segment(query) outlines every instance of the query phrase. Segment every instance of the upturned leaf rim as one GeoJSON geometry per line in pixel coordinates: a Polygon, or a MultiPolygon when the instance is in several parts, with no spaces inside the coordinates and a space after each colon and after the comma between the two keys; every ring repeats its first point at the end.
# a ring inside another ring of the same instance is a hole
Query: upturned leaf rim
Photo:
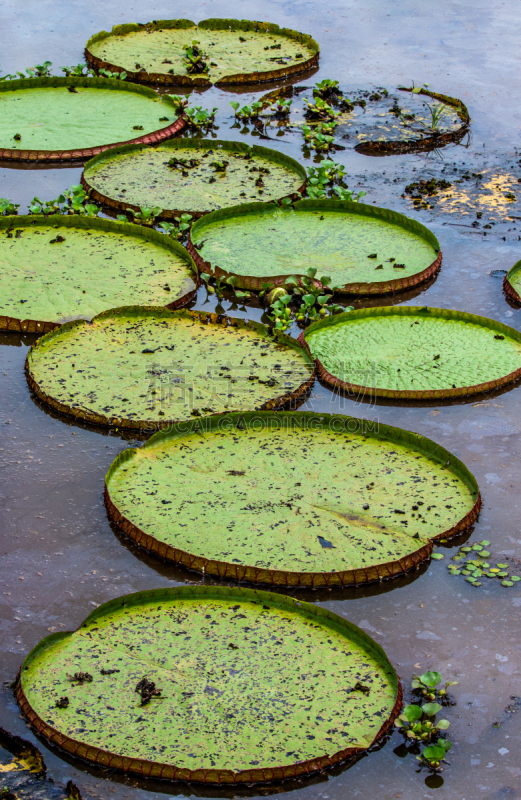
{"type": "Polygon", "coordinates": [[[476,519],[481,508],[481,495],[476,479],[464,463],[442,446],[419,434],[366,419],[337,414],[322,414],[305,411],[235,412],[199,418],[178,424],[174,431],[160,431],[151,436],[140,449],[152,447],[160,442],[190,434],[210,433],[214,431],[232,431],[240,425],[247,427],[267,420],[274,421],[281,428],[289,426],[297,427],[312,426],[316,429],[326,427],[338,434],[352,435],[353,431],[361,432],[363,436],[394,441],[448,466],[470,488],[475,499],[473,506],[458,523],[434,537],[421,540],[418,549],[397,560],[369,567],[330,572],[295,571],[261,568],[203,557],[167,544],[142,530],[120,512],[110,494],[110,481],[115,472],[136,454],[137,450],[132,448],[122,451],[111,464],[105,478],[104,500],[109,516],[124,533],[142,548],[161,558],[202,574],[212,575],[222,580],[229,580],[251,584],[265,584],[293,588],[302,587],[316,589],[327,587],[352,587],[401,576],[414,569],[430,558],[434,542],[454,537],[469,528],[476,519]]]}
{"type": "MultiPolygon", "coordinates": [[[[185,150],[208,149],[259,157],[276,164],[280,164],[291,170],[302,179],[302,185],[293,193],[292,197],[300,197],[306,186],[307,177],[305,168],[296,160],[279,151],[261,146],[226,140],[200,139],[190,139],[175,139],[162,143],[162,146],[176,151],[185,150]]],[[[80,180],[83,187],[93,200],[111,209],[123,211],[129,210],[138,212],[140,208],[136,204],[128,203],[123,200],[118,200],[102,193],[89,183],[88,171],[98,165],[109,161],[121,155],[146,151],[148,148],[142,144],[129,143],[121,146],[113,147],[94,157],[85,164],[80,180]]],[[[206,209],[197,210],[182,208],[162,209],[157,218],[164,220],[172,220],[184,213],[190,213],[194,219],[214,213],[206,209]]],[[[233,208],[226,205],[224,208],[233,208]]]]}
{"type": "MultiPolygon", "coordinates": [[[[45,392],[38,383],[31,370],[31,361],[33,353],[40,347],[48,343],[65,331],[90,325],[103,318],[127,317],[131,314],[141,317],[152,316],[164,316],[168,318],[183,317],[201,322],[203,324],[252,330],[266,335],[270,334],[275,341],[282,343],[302,356],[310,370],[309,378],[293,390],[269,399],[259,409],[274,410],[298,406],[308,395],[316,378],[316,368],[307,348],[302,346],[296,339],[278,331],[272,332],[265,326],[258,322],[240,318],[234,318],[227,315],[183,308],[177,309],[158,306],[125,306],[104,311],[94,317],[91,321],[77,320],[65,323],[40,337],[29,349],[24,366],[27,381],[30,388],[42,402],[61,414],[71,417],[79,421],[99,426],[152,433],[163,428],[179,425],[180,420],[169,418],[162,420],[138,420],[127,417],[112,416],[81,409],[60,401],[45,392]]],[[[227,412],[215,415],[220,417],[227,412]]]]}
{"type": "MultiPolygon", "coordinates": [[[[433,314],[445,318],[462,321],[489,328],[515,339],[521,344],[521,332],[493,319],[456,310],[423,306],[379,306],[381,307],[362,308],[350,312],[337,314],[313,323],[299,335],[298,340],[310,349],[306,338],[308,334],[335,325],[353,322],[364,317],[393,316],[413,316],[433,314]]],[[[444,389],[416,390],[396,390],[370,386],[363,386],[345,381],[330,373],[318,358],[315,358],[319,378],[329,385],[348,393],[366,394],[373,397],[418,401],[450,399],[462,398],[500,388],[521,378],[521,367],[505,376],[478,384],[444,389]]]]}
{"type": "MultiPolygon", "coordinates": [[[[439,271],[442,260],[442,254],[438,240],[431,230],[414,219],[389,209],[356,202],[328,199],[306,199],[298,200],[287,207],[287,212],[296,211],[319,211],[323,213],[333,213],[338,212],[351,213],[374,218],[400,226],[422,238],[430,244],[437,253],[435,260],[427,267],[419,272],[407,277],[371,282],[349,282],[336,291],[341,294],[354,295],[381,295],[409,289],[428,280],[439,271]]],[[[216,278],[237,277],[237,287],[256,291],[260,290],[265,282],[276,286],[283,285],[291,275],[305,275],[294,270],[282,275],[251,276],[243,275],[226,270],[205,260],[194,245],[193,238],[208,226],[225,219],[239,218],[249,214],[272,213],[278,206],[272,202],[263,204],[257,202],[225,207],[206,214],[193,225],[189,233],[187,249],[197,266],[200,273],[205,272],[216,278]]]]}
{"type": "MultiPolygon", "coordinates": [[[[193,278],[195,284],[193,289],[177,298],[167,307],[172,310],[181,308],[190,302],[195,296],[200,285],[200,279],[193,260],[185,248],[172,238],[151,228],[127,222],[125,223],[100,217],[91,217],[77,214],[67,215],[56,214],[54,215],[25,215],[0,217],[0,231],[16,227],[23,228],[38,226],[50,227],[54,226],[89,229],[106,230],[113,232],[139,236],[171,250],[186,262],[187,269],[193,278]]],[[[46,334],[63,325],[52,320],[25,319],[0,314],[0,331],[14,331],[24,333],[46,334]]]]}
{"type": "MultiPolygon", "coordinates": [[[[87,148],[75,148],[68,150],[27,150],[7,148],[0,148],[0,160],[48,163],[56,163],[72,161],[85,161],[115,146],[126,144],[134,144],[151,145],[158,144],[180,133],[186,125],[186,117],[182,114],[172,123],[165,127],[144,135],[122,142],[107,143],[87,148]]],[[[0,82],[0,93],[30,88],[40,88],[78,86],[89,88],[100,88],[137,93],[161,102],[171,107],[175,107],[172,101],[168,96],[160,97],[155,91],[148,87],[116,79],[81,76],[70,76],[68,77],[53,77],[29,78],[0,82]]]]}
{"type": "Polygon", "coordinates": [[[165,73],[148,73],[144,71],[125,71],[131,80],[167,85],[180,85],[194,88],[198,87],[205,88],[212,86],[225,86],[267,82],[284,78],[308,71],[318,66],[320,48],[318,43],[309,35],[287,28],[282,28],[276,23],[225,18],[210,18],[197,23],[184,18],[169,20],[156,20],[144,24],[136,23],[128,23],[114,26],[110,32],[102,30],[89,38],[84,51],[86,62],[96,70],[105,68],[113,72],[123,71],[122,67],[102,59],[92,53],[89,48],[94,44],[108,38],[134,32],[146,31],[150,32],[162,29],[180,29],[201,28],[205,30],[234,30],[272,33],[292,39],[308,47],[314,53],[311,57],[281,68],[260,72],[254,71],[227,75],[214,83],[205,76],[180,75],[165,73]]]}

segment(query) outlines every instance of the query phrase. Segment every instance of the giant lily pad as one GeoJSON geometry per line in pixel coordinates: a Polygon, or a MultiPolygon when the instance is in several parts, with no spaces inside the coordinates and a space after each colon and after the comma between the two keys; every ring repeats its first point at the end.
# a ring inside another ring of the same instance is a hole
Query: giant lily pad
{"type": "Polygon", "coordinates": [[[115,459],[107,474],[105,499],[110,514],[126,534],[151,552],[195,570],[225,578],[290,586],[354,585],[403,574],[431,556],[432,540],[445,538],[465,529],[475,518],[481,504],[475,480],[463,464],[444,449],[422,436],[372,422],[349,417],[280,411],[214,416],[178,425],[174,431],[155,433],[142,448],[126,450],[115,459]]]}
{"type": "Polygon", "coordinates": [[[375,396],[418,400],[423,399],[461,397],[501,387],[521,376],[521,333],[494,320],[458,311],[434,308],[409,306],[367,308],[329,318],[311,325],[299,338],[306,342],[317,364],[321,379],[344,390],[375,396]]]}
{"type": "Polygon", "coordinates": [[[156,144],[174,135],[185,126],[184,118],[177,115],[171,99],[167,96],[161,98],[152,89],[113,79],[78,77],[53,77],[5,81],[0,84],[0,158],[21,161],[53,161],[84,160],[104,151],[115,144],[130,143],[156,144]]]}
{"type": "Polygon", "coordinates": [[[318,268],[317,280],[324,271],[344,293],[379,294],[411,287],[427,279],[437,272],[442,258],[437,238],[420,223],[395,212],[358,203],[330,200],[301,200],[290,206],[247,204],[213,212],[194,224],[188,248],[199,268],[217,276],[230,275],[239,276],[238,286],[259,289],[264,281],[282,285],[290,275],[303,275],[310,266],[318,268]]]}
{"type": "Polygon", "coordinates": [[[518,261],[510,270],[505,277],[503,286],[506,294],[517,303],[521,303],[521,261],[518,261]]]}
{"type": "Polygon", "coordinates": [[[324,90],[321,97],[333,110],[316,109],[317,89],[309,86],[286,86],[267,93],[261,98],[264,108],[260,118],[265,124],[265,134],[283,136],[282,141],[302,142],[302,129],[305,124],[316,132],[320,132],[322,123],[331,121],[333,113],[336,122],[332,151],[350,146],[365,154],[378,156],[438,149],[448,144],[458,142],[468,133],[470,118],[467,108],[461,100],[418,87],[412,88],[400,87],[400,91],[392,93],[382,87],[377,87],[371,91],[351,86],[337,87],[324,90]],[[275,102],[291,98],[290,113],[277,113],[275,102]],[[310,112],[308,104],[315,106],[315,110],[310,112]]]}
{"type": "Polygon", "coordinates": [[[156,148],[151,148],[132,145],[114,149],[89,161],[82,176],[83,187],[91,190],[91,197],[113,208],[138,210],[140,206],[153,205],[162,208],[161,218],[171,219],[183,211],[198,215],[248,200],[273,200],[301,191],[306,179],[305,169],[293,159],[278,152],[267,148],[226,141],[178,139],[170,141],[156,148]]]}
{"type": "Polygon", "coordinates": [[[222,85],[264,81],[282,78],[308,70],[318,64],[319,46],[310,36],[268,22],[228,19],[208,19],[196,24],[187,19],[153,21],[146,24],[126,24],[114,26],[111,32],[101,31],[90,38],[86,45],[85,54],[87,62],[96,68],[108,68],[116,72],[125,71],[131,79],[167,84],[181,84],[191,86],[209,86],[215,83],[222,85]],[[198,47],[208,56],[202,60],[209,68],[203,72],[189,72],[185,64],[185,46],[191,47],[194,40],[198,42],[198,47]]]}
{"type": "Polygon", "coordinates": [[[89,323],[82,320],[69,323],[41,337],[28,352],[27,367],[29,384],[39,397],[58,411],[95,423],[142,429],[161,427],[202,414],[233,410],[274,409],[295,403],[305,396],[314,379],[313,363],[306,350],[290,337],[278,333],[271,335],[266,327],[257,323],[199,312],[180,311],[173,313],[166,309],[131,307],[102,313],[89,323]]]}
{"type": "Polygon", "coordinates": [[[70,320],[90,319],[102,311],[125,303],[146,304],[176,308],[186,304],[195,294],[197,283],[194,264],[185,249],[166,235],[137,225],[75,215],[0,217],[0,329],[42,333],[70,320]]]}
{"type": "Polygon", "coordinates": [[[381,647],[358,627],[327,610],[277,594],[236,588],[202,586],[152,590],[118,598],[94,610],[76,632],[61,632],[44,638],[26,658],[21,670],[17,696],[25,717],[40,734],[65,751],[94,763],[152,777],[222,783],[246,783],[298,776],[324,768],[366,750],[389,730],[401,707],[402,692],[398,678],[381,647]]]}

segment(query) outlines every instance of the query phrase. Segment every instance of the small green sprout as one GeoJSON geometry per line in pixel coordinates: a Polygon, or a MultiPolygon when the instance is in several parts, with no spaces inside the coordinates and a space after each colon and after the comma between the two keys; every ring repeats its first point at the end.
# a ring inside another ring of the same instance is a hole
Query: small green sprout
{"type": "Polygon", "coordinates": [[[342,93],[338,87],[340,83],[336,80],[325,79],[321,81],[316,83],[313,89],[313,95],[318,96],[323,99],[333,96],[341,95],[342,93]]]}
{"type": "Polygon", "coordinates": [[[203,109],[201,105],[194,108],[190,107],[185,108],[185,112],[189,126],[196,129],[208,129],[213,126],[215,119],[215,114],[218,109],[215,106],[211,111],[207,109],[203,109]]]}
{"type": "Polygon", "coordinates": [[[197,40],[193,40],[191,45],[185,45],[184,48],[185,54],[183,59],[183,63],[188,74],[203,74],[209,72],[208,55],[199,46],[200,42],[197,40]]]}
{"type": "Polygon", "coordinates": [[[90,69],[86,63],[81,63],[74,66],[64,66],[59,68],[63,71],[66,77],[81,77],[92,76],[95,74],[93,70],[90,69]]]}
{"type": "Polygon", "coordinates": [[[176,95],[170,95],[168,96],[174,107],[177,112],[181,114],[188,104],[188,98],[184,96],[176,95]]]}
{"type": "Polygon", "coordinates": [[[230,102],[230,106],[234,109],[236,119],[245,121],[257,118],[263,107],[263,102],[257,101],[248,105],[242,106],[242,108],[238,102],[230,102]]]}
{"type": "Polygon", "coordinates": [[[118,72],[113,72],[107,69],[103,68],[98,70],[98,74],[105,77],[112,79],[125,80],[128,74],[124,71],[118,72]]]}
{"type": "Polygon", "coordinates": [[[7,216],[16,215],[18,212],[19,204],[12,203],[10,199],[6,198],[0,198],[0,216],[7,216]]]}
{"type": "Polygon", "coordinates": [[[341,113],[336,111],[329,103],[317,96],[314,103],[306,99],[304,100],[305,106],[305,115],[307,119],[321,121],[326,121],[333,120],[341,113]]]}

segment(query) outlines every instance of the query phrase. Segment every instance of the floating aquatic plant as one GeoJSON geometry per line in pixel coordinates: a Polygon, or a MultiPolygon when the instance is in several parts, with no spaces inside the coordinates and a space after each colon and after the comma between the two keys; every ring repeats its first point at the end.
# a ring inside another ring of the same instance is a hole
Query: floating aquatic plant
{"type": "Polygon", "coordinates": [[[413,749],[409,752],[415,752],[417,760],[423,765],[434,771],[442,771],[441,765],[446,755],[452,746],[445,733],[450,725],[449,720],[436,718],[443,706],[455,705],[446,692],[450,686],[458,685],[458,681],[445,681],[443,688],[438,688],[442,682],[442,674],[436,671],[429,671],[419,676],[413,676],[412,685],[413,695],[419,700],[408,705],[404,708],[395,723],[409,744],[413,744],[413,749]],[[424,749],[418,753],[417,747],[424,749]]]}
{"type": "Polygon", "coordinates": [[[452,557],[453,564],[448,565],[449,574],[456,576],[460,575],[464,576],[466,581],[477,588],[482,585],[481,579],[485,577],[489,579],[499,579],[506,589],[521,581],[521,576],[512,573],[510,565],[506,562],[498,562],[494,564],[490,561],[491,552],[487,549],[490,545],[489,540],[483,540],[478,543],[474,543],[460,547],[458,553],[452,557]]]}
{"type": "Polygon", "coordinates": [[[19,204],[14,204],[10,199],[6,198],[0,198],[0,216],[5,216],[16,215],[18,212],[19,204]]]}
{"type": "Polygon", "coordinates": [[[211,111],[207,109],[203,109],[201,105],[194,107],[185,107],[185,113],[189,126],[198,130],[204,130],[206,131],[213,127],[215,120],[215,114],[218,107],[214,107],[211,111]]]}

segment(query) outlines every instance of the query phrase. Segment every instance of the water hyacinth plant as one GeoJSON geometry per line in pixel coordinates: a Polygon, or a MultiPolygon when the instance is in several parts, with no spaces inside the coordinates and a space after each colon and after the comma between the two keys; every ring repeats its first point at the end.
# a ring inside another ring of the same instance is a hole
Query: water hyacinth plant
{"type": "MultiPolygon", "coordinates": [[[[200,42],[197,40],[193,40],[191,45],[185,45],[184,48],[185,54],[183,59],[183,63],[186,69],[188,74],[203,74],[209,72],[209,64],[207,63],[208,55],[199,46],[200,42]]],[[[174,70],[169,71],[174,72],[174,70]]]]}
{"type": "Polygon", "coordinates": [[[305,115],[309,120],[326,121],[334,120],[341,113],[335,110],[329,103],[319,97],[314,97],[314,103],[304,98],[305,110],[305,115]]]}
{"type": "Polygon", "coordinates": [[[6,198],[0,198],[0,216],[6,216],[17,215],[18,213],[19,204],[12,203],[10,199],[6,198]]]}
{"type": "Polygon", "coordinates": [[[98,70],[98,75],[108,78],[113,79],[125,80],[127,78],[127,74],[125,71],[117,72],[113,72],[105,68],[103,68],[98,70]]]}
{"type": "Polygon", "coordinates": [[[453,705],[446,692],[449,687],[458,683],[457,681],[446,681],[443,688],[438,688],[442,682],[442,675],[436,671],[429,671],[420,676],[413,676],[412,684],[413,694],[419,697],[419,701],[411,703],[404,708],[395,723],[396,726],[413,747],[409,752],[415,753],[420,765],[428,767],[432,771],[441,771],[445,756],[452,746],[445,733],[450,726],[449,720],[436,718],[442,709],[442,705],[453,705]]]}
{"type": "Polygon", "coordinates": [[[183,212],[179,217],[175,217],[175,223],[167,222],[161,222],[158,227],[163,230],[164,233],[178,240],[186,240],[189,231],[191,226],[192,215],[183,212]]]}
{"type": "Polygon", "coordinates": [[[367,193],[363,190],[355,194],[354,190],[349,190],[345,181],[345,169],[343,165],[337,163],[330,159],[324,159],[317,167],[307,167],[308,177],[306,190],[307,196],[314,199],[332,197],[337,197],[341,200],[346,200],[352,202],[359,202],[367,193]]]}
{"type": "Polygon", "coordinates": [[[317,268],[309,268],[304,276],[292,276],[287,279],[283,287],[275,287],[269,283],[263,283],[259,297],[265,297],[270,307],[269,319],[277,330],[286,331],[294,320],[302,327],[325,316],[340,312],[353,310],[353,306],[345,308],[332,302],[334,293],[339,287],[333,286],[331,278],[326,275],[316,278],[317,268]]]}
{"type": "Polygon", "coordinates": [[[67,215],[77,214],[87,216],[97,216],[100,210],[99,206],[89,200],[89,193],[85,191],[82,184],[74,185],[62,193],[55,199],[43,201],[35,196],[29,205],[29,214],[42,215],[62,214],[67,215]]]}
{"type": "Polygon", "coordinates": [[[238,276],[230,276],[225,279],[222,277],[212,279],[208,273],[201,273],[200,276],[206,287],[208,294],[216,294],[218,298],[222,298],[226,290],[232,291],[236,299],[251,298],[251,293],[241,291],[236,288],[236,284],[238,283],[238,276]]]}
{"type": "Polygon", "coordinates": [[[61,71],[65,74],[66,77],[81,77],[92,76],[95,74],[93,70],[89,68],[86,63],[81,63],[74,66],[66,66],[60,67],[61,71]]]}
{"type": "Polygon", "coordinates": [[[257,101],[247,105],[241,107],[239,102],[230,102],[230,106],[234,109],[235,117],[240,120],[256,119],[263,107],[263,102],[257,101]]]}
{"type": "Polygon", "coordinates": [[[203,109],[201,105],[194,108],[188,106],[185,110],[185,114],[187,118],[188,125],[194,129],[201,130],[209,130],[214,124],[217,107],[213,108],[211,111],[207,109],[203,109]]]}
{"type": "MultiPolygon", "coordinates": [[[[139,211],[129,210],[133,217],[132,221],[137,224],[140,224],[147,227],[152,227],[155,225],[157,217],[161,214],[162,208],[158,206],[157,207],[141,206],[139,211]]],[[[128,222],[128,217],[122,214],[117,217],[118,221],[128,222]]]]}

